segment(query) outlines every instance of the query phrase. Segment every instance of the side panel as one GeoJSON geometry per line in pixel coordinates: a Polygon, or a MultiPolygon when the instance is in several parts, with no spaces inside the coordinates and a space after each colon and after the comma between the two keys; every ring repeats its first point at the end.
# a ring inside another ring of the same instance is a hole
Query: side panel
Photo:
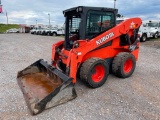
{"type": "Polygon", "coordinates": [[[133,54],[135,57],[137,61],[138,59],[139,48],[140,42],[137,43],[137,49],[131,52],[128,50],[128,45],[126,46],[120,46],[120,38],[118,37],[114,39],[113,39],[111,44],[107,46],[102,47],[104,48],[95,49],[85,54],[82,60],[82,62],[83,62],[88,59],[92,57],[96,57],[104,59],[113,58],[119,53],[122,52],[129,52],[133,54]]]}
{"type": "Polygon", "coordinates": [[[125,50],[123,49],[117,49],[113,48],[110,46],[108,47],[103,48],[93,51],[92,51],[88,53],[83,57],[82,62],[83,62],[88,59],[94,57],[92,56],[104,59],[109,58],[111,58],[118,54],[119,52],[123,52],[125,50]]]}

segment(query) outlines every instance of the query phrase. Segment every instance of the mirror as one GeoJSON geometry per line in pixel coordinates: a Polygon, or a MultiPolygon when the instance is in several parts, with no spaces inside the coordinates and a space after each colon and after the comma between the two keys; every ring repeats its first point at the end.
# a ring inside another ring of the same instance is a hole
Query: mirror
{"type": "Polygon", "coordinates": [[[146,27],[146,24],[143,24],[143,27],[146,27]]]}

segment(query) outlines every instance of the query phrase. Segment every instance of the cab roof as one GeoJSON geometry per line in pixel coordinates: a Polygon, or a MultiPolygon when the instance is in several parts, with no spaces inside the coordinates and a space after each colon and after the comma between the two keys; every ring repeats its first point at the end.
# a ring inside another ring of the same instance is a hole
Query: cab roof
{"type": "Polygon", "coordinates": [[[83,6],[78,6],[76,7],[72,7],[74,8],[67,9],[63,11],[64,16],[72,14],[79,14],[77,13],[88,12],[86,11],[91,10],[104,11],[109,11],[118,12],[118,9],[103,7],[97,7],[83,6]]]}

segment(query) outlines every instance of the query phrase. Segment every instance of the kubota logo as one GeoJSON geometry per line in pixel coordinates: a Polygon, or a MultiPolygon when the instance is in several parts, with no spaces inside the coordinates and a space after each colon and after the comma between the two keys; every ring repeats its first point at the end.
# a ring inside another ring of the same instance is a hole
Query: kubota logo
{"type": "Polygon", "coordinates": [[[114,33],[112,32],[107,35],[96,41],[96,44],[99,45],[101,44],[110,38],[114,36],[114,33]]]}

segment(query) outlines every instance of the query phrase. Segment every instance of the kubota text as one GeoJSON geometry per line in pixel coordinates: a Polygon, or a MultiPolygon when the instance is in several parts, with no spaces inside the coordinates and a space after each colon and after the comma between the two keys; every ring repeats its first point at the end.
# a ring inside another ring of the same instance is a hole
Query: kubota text
{"type": "Polygon", "coordinates": [[[96,41],[96,44],[99,45],[106,41],[108,39],[114,36],[114,33],[112,32],[107,35],[96,41]]]}

